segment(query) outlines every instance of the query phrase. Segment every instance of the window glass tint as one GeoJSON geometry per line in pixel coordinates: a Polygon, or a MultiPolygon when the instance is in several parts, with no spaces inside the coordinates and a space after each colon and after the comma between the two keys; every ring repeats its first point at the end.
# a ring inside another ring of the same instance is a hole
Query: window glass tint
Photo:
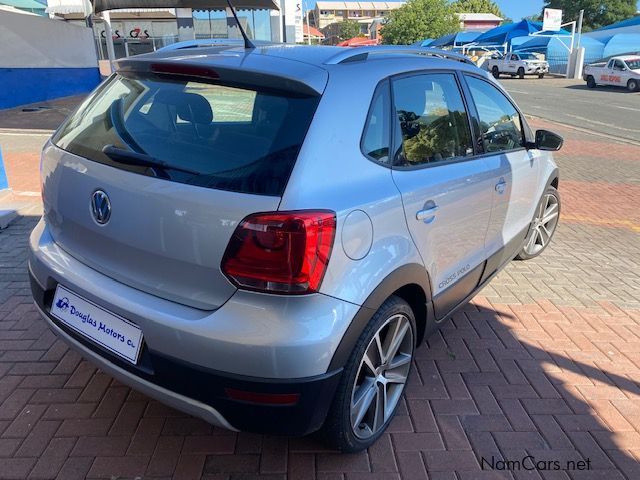
{"type": "Polygon", "coordinates": [[[361,146],[363,153],[371,158],[381,162],[388,162],[389,154],[390,125],[389,104],[389,90],[388,83],[385,82],[379,86],[375,93],[366,123],[362,139],[361,146]]]}
{"type": "Polygon", "coordinates": [[[399,131],[396,137],[401,140],[400,148],[396,155],[396,164],[410,166],[443,161],[473,155],[473,151],[467,115],[454,74],[430,74],[413,76],[399,79],[393,82],[394,109],[397,121],[396,127],[399,131]]]}
{"type": "Polygon", "coordinates": [[[292,96],[237,87],[186,81],[116,75],[83,104],[54,137],[53,141],[58,147],[91,160],[133,172],[197,186],[241,192],[281,196],[318,102],[318,97],[292,96]],[[141,166],[130,161],[132,153],[141,159],[168,164],[162,167],[141,166]],[[106,146],[115,147],[118,152],[115,156],[112,149],[102,152],[106,146]]]}
{"type": "Polygon", "coordinates": [[[614,63],[614,68],[619,69],[623,69],[624,67],[624,65],[622,61],[620,60],[615,60],[614,63]]]}
{"type": "Polygon", "coordinates": [[[466,77],[479,116],[481,132],[485,151],[489,153],[516,149],[524,146],[522,125],[519,113],[508,99],[496,88],[487,82],[474,77],[466,77]]]}
{"type": "Polygon", "coordinates": [[[249,90],[210,84],[206,84],[194,82],[188,82],[185,87],[185,92],[197,94],[205,98],[215,115],[212,121],[218,123],[231,122],[251,122],[253,117],[253,111],[257,92],[249,90]]]}

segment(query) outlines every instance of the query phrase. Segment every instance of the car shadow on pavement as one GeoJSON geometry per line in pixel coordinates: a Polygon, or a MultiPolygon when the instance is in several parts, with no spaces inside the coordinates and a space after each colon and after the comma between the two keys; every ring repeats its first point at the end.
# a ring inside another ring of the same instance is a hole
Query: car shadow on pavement
{"type": "Polygon", "coordinates": [[[589,88],[586,84],[568,85],[563,88],[578,90],[586,90],[601,91],[615,93],[629,94],[632,95],[638,92],[631,92],[623,85],[619,86],[608,86],[600,85],[593,89],[589,88]]]}
{"type": "MultiPolygon", "coordinates": [[[[447,451],[451,445],[464,446],[463,434],[468,439],[482,470],[510,471],[516,477],[533,469],[544,478],[594,478],[640,478],[640,462],[631,451],[639,447],[638,422],[630,416],[640,411],[640,389],[638,381],[597,365],[617,362],[616,369],[636,373],[639,366],[623,358],[613,344],[606,344],[610,351],[604,352],[587,339],[599,335],[608,342],[606,328],[599,329],[591,309],[581,308],[568,309],[576,316],[572,319],[548,302],[544,303],[546,310],[539,305],[491,305],[485,298],[479,297],[444,325],[441,331],[428,340],[416,359],[417,372],[426,386],[435,366],[441,381],[448,394],[448,399],[431,400],[432,409],[447,451]],[[445,413],[456,414],[458,423],[451,417],[444,417],[445,413]],[[446,406],[448,401],[460,407],[446,406]],[[626,412],[626,419],[616,406],[626,412]]],[[[621,313],[615,316],[606,315],[602,317],[637,328],[637,320],[621,313]]],[[[415,393],[410,387],[406,393],[410,405],[415,393]]],[[[426,456],[427,469],[431,457],[426,456]]]]}

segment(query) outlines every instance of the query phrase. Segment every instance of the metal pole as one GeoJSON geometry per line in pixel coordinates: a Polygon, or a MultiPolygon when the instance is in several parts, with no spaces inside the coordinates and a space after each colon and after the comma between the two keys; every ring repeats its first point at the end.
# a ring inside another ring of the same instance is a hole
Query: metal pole
{"type": "Polygon", "coordinates": [[[308,46],[309,45],[311,45],[311,35],[309,19],[309,10],[307,7],[306,15],[307,33],[308,46]]]}
{"type": "Polygon", "coordinates": [[[115,56],[113,40],[111,25],[110,15],[110,11],[103,11],[102,15],[105,26],[105,38],[107,50],[107,55],[109,62],[111,71],[113,71],[113,64],[115,60],[115,56]]]}
{"type": "Polygon", "coordinates": [[[583,18],[584,10],[580,10],[579,14],[577,30],[577,36],[576,48],[577,50],[580,46],[581,40],[582,27],[583,23],[583,18]]]}
{"type": "Polygon", "coordinates": [[[572,28],[571,33],[571,39],[569,51],[567,61],[567,65],[565,75],[567,79],[568,79],[572,78],[571,71],[571,61],[573,53],[574,45],[574,40],[576,25],[576,21],[572,22],[571,23],[572,28]]]}

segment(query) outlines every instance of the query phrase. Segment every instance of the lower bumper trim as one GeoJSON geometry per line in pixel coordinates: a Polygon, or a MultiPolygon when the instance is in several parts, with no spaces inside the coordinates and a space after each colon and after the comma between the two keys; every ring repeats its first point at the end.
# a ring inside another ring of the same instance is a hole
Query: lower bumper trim
{"type": "Polygon", "coordinates": [[[49,319],[48,315],[34,302],[37,309],[54,333],[65,341],[70,346],[95,364],[102,370],[108,373],[118,380],[163,403],[184,412],[200,418],[215,426],[234,431],[238,431],[214,408],[206,404],[171,391],[132,374],[112,363],[90,349],[86,347],[69,335],[49,319]]]}

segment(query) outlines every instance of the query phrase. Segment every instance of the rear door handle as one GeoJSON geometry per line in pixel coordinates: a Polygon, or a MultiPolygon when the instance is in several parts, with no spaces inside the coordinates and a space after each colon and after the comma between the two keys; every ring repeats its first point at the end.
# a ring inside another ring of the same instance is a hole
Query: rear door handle
{"type": "Polygon", "coordinates": [[[424,223],[431,223],[435,218],[435,214],[439,208],[438,206],[432,206],[432,207],[420,210],[416,214],[416,219],[420,221],[424,221],[424,223]]]}
{"type": "Polygon", "coordinates": [[[499,194],[503,194],[505,190],[506,184],[504,178],[500,178],[499,182],[495,185],[495,191],[499,194]]]}

